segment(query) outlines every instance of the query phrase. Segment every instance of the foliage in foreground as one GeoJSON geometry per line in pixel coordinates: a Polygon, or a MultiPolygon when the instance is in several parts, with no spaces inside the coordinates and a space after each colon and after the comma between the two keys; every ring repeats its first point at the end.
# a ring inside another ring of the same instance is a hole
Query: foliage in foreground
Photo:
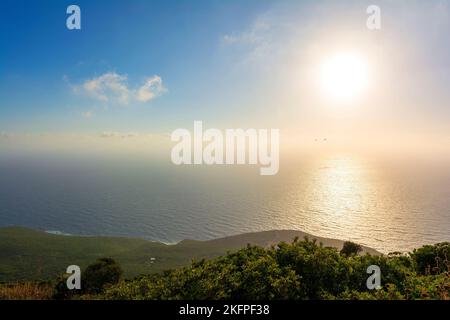
{"type": "Polygon", "coordinates": [[[0,285],[0,299],[118,299],[122,300],[139,299],[161,299],[165,300],[178,299],[196,300],[215,299],[251,300],[268,299],[392,299],[437,299],[450,300],[450,242],[424,246],[407,255],[396,253],[385,256],[359,255],[359,246],[348,242],[341,251],[316,244],[316,242],[306,239],[302,241],[296,240],[290,244],[283,242],[269,249],[251,246],[215,259],[192,262],[190,266],[141,277],[130,281],[122,280],[122,268],[113,260],[108,258],[100,259],[86,268],[82,273],[82,290],[68,290],[66,284],[67,276],[58,278],[53,286],[48,283],[21,283],[0,285]],[[366,286],[367,267],[371,265],[378,265],[381,270],[381,290],[368,290],[366,286]]]}
{"type": "Polygon", "coordinates": [[[101,258],[87,267],[82,274],[82,286],[81,290],[69,290],[67,287],[67,283],[68,275],[66,274],[58,278],[55,285],[52,296],[53,299],[67,299],[72,298],[80,294],[98,294],[104,291],[109,286],[119,283],[123,276],[123,271],[119,264],[114,260],[110,258],[101,258]]]}
{"type": "Polygon", "coordinates": [[[292,244],[282,243],[269,249],[251,246],[212,260],[194,262],[188,267],[167,271],[162,274],[154,274],[130,281],[124,281],[107,289],[96,298],[107,299],[234,299],[246,299],[250,300],[269,299],[450,299],[450,270],[448,258],[450,254],[450,243],[445,243],[423,247],[408,255],[395,254],[387,256],[356,255],[358,246],[347,246],[352,249],[341,253],[333,248],[323,247],[305,238],[305,242],[296,240],[292,244]],[[378,290],[368,290],[366,286],[367,267],[371,265],[378,265],[381,270],[382,289],[378,290]]]}
{"type": "Polygon", "coordinates": [[[47,300],[51,298],[53,289],[50,283],[41,283],[23,282],[20,283],[16,283],[0,285],[0,300],[47,300]]]}

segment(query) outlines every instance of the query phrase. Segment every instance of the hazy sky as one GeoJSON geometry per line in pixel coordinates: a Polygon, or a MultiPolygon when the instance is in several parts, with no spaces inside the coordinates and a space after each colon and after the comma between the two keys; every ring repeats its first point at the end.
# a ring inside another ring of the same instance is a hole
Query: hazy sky
{"type": "Polygon", "coordinates": [[[116,135],[120,133],[167,133],[179,127],[191,127],[194,120],[203,120],[207,126],[281,128],[285,141],[302,137],[306,141],[325,136],[332,141],[367,141],[374,144],[400,144],[448,146],[450,141],[450,3],[446,1],[283,1],[248,0],[244,1],[113,1],[48,1],[3,0],[0,15],[0,131],[3,137],[25,134],[65,135],[69,134],[116,135]],[[341,52],[355,53],[367,60],[369,85],[364,95],[345,103],[333,101],[318,89],[316,77],[325,58],[341,52]],[[66,9],[72,3],[81,7],[82,29],[69,31],[66,27],[66,9]],[[366,9],[371,3],[381,7],[381,30],[371,31],[366,28],[366,9]]]}

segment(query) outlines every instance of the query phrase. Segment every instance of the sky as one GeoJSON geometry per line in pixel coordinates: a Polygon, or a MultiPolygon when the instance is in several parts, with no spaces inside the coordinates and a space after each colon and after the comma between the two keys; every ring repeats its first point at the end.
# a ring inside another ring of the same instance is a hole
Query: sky
{"type": "Polygon", "coordinates": [[[194,120],[202,120],[208,127],[281,128],[284,141],[312,143],[318,137],[326,137],[340,145],[359,144],[399,147],[408,144],[412,147],[446,149],[450,147],[450,94],[448,88],[450,80],[450,3],[444,0],[420,1],[271,1],[267,0],[125,1],[110,0],[106,1],[2,0],[0,15],[0,132],[3,137],[48,135],[54,137],[69,135],[91,135],[99,137],[133,137],[142,134],[167,134],[179,127],[191,127],[194,120]],[[334,101],[318,88],[316,78],[321,65],[330,56],[340,52],[357,53],[367,61],[369,83],[367,92],[357,99],[345,102],[334,101]],[[66,9],[71,3],[81,7],[81,30],[67,30],[66,25],[66,9]],[[366,7],[376,3],[381,9],[381,30],[371,31],[366,26],[366,7]]]}

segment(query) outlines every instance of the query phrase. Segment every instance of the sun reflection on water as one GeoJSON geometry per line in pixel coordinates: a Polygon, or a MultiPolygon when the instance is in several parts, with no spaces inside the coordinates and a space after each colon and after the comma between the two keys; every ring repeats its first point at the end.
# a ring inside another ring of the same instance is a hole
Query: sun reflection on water
{"type": "Polygon", "coordinates": [[[318,169],[313,172],[310,180],[311,186],[310,193],[311,197],[309,205],[313,212],[320,212],[320,215],[316,216],[321,225],[325,228],[334,230],[336,236],[341,237],[364,224],[361,220],[367,218],[367,210],[370,185],[368,174],[364,166],[358,158],[344,155],[325,159],[319,163],[318,169]]]}
{"type": "Polygon", "coordinates": [[[399,166],[392,166],[386,163],[346,154],[312,159],[307,165],[299,165],[282,180],[286,183],[284,190],[283,207],[279,211],[280,227],[298,229],[317,236],[352,241],[375,248],[386,253],[393,251],[406,251],[427,243],[434,243],[438,239],[448,238],[448,223],[442,223],[442,216],[448,216],[449,212],[441,209],[449,205],[442,193],[446,193],[438,183],[440,180],[431,176],[431,170],[420,170],[411,163],[404,162],[399,166]]]}

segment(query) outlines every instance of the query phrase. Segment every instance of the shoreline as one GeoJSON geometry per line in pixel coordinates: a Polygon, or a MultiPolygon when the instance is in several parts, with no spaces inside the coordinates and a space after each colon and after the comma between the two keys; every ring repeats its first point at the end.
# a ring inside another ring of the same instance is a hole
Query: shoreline
{"type": "MultiPolygon", "coordinates": [[[[275,229],[259,231],[234,234],[226,236],[203,240],[195,239],[190,239],[188,238],[173,242],[167,242],[159,240],[154,240],[144,236],[121,236],[99,235],[83,235],[66,233],[58,230],[43,230],[18,226],[13,226],[11,227],[0,227],[0,231],[4,228],[23,228],[38,231],[42,231],[48,234],[59,236],[68,237],[103,238],[131,239],[144,240],[153,243],[160,243],[168,246],[177,245],[183,242],[193,241],[194,242],[211,242],[232,240],[238,238],[246,238],[250,240],[254,240],[260,235],[267,234],[273,234],[273,240],[264,245],[258,242],[258,245],[265,247],[270,247],[270,245],[275,244],[282,241],[289,242],[286,236],[294,238],[298,236],[301,241],[305,237],[316,240],[320,243],[321,242],[325,245],[333,247],[340,248],[340,244],[346,241],[352,241],[350,240],[337,239],[318,236],[300,230],[286,229],[275,229]]],[[[370,253],[385,254],[372,247],[360,244],[364,251],[370,251],[370,253]]]]}

